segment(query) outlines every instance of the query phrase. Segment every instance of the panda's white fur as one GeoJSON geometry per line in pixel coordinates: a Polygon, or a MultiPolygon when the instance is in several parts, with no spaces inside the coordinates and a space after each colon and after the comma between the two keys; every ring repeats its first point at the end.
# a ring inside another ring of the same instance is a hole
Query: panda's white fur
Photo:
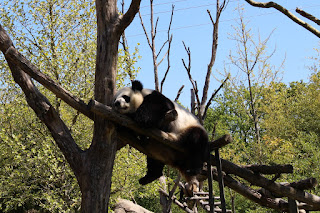
{"type": "Polygon", "coordinates": [[[150,94],[154,90],[146,89],[142,89],[142,91],[135,91],[130,88],[132,87],[125,87],[121,89],[115,94],[115,95],[113,99],[113,108],[117,111],[122,114],[127,114],[134,113],[142,103],[145,96],[150,94]],[[126,96],[130,98],[129,103],[125,98],[126,96]]]}
{"type": "Polygon", "coordinates": [[[173,102],[174,106],[174,108],[176,111],[178,115],[177,114],[177,119],[169,123],[169,132],[175,134],[176,136],[177,137],[187,129],[188,129],[191,127],[196,127],[203,128],[203,127],[195,116],[188,111],[180,105],[175,102],[173,102]]]}

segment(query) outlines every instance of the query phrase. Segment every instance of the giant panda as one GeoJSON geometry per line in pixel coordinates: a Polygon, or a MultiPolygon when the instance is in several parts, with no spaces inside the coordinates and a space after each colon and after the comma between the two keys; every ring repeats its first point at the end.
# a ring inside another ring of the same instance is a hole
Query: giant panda
{"type": "Polygon", "coordinates": [[[157,91],[149,89],[144,89],[140,81],[133,81],[131,87],[126,87],[119,90],[115,95],[113,99],[113,109],[119,113],[127,115],[137,122],[141,127],[148,128],[157,128],[168,133],[174,141],[184,148],[185,152],[183,154],[165,150],[155,144],[154,152],[156,153],[157,159],[147,157],[147,174],[139,180],[140,184],[145,185],[157,179],[162,176],[162,171],[165,164],[177,168],[186,180],[197,187],[198,183],[196,177],[202,169],[203,163],[207,160],[209,149],[208,134],[195,116],[178,104],[172,101],[157,91]]]}

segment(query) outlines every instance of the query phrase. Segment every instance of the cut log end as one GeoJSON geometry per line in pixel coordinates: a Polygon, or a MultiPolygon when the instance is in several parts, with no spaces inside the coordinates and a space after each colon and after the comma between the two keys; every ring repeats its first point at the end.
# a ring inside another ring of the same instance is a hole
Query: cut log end
{"type": "Polygon", "coordinates": [[[220,148],[232,142],[232,136],[228,134],[225,135],[218,139],[212,142],[210,142],[209,147],[210,147],[210,151],[212,151],[216,149],[220,148]]]}

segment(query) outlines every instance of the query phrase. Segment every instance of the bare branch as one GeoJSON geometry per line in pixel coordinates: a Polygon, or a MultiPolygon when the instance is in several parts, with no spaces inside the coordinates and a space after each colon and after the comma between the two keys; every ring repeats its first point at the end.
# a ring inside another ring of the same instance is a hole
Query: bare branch
{"type": "Polygon", "coordinates": [[[213,99],[220,90],[224,85],[229,78],[230,77],[230,73],[227,77],[222,83],[216,91],[215,89],[215,91],[211,96],[209,100],[206,105],[203,115],[202,119],[204,120],[206,118],[207,114],[207,112],[211,104],[213,99]]]}
{"type": "Polygon", "coordinates": [[[168,50],[164,55],[162,59],[158,62],[156,66],[159,66],[163,61],[167,55],[168,54],[168,50]]]}
{"type": "Polygon", "coordinates": [[[296,8],[296,12],[298,13],[302,16],[314,22],[319,25],[320,25],[320,20],[312,15],[299,8],[296,8]]]}
{"type": "Polygon", "coordinates": [[[141,24],[142,27],[148,42],[149,47],[152,48],[152,45],[149,38],[148,34],[144,25],[142,17],[140,11],[139,12],[139,16],[141,24]]]}
{"type": "Polygon", "coordinates": [[[153,39],[156,37],[158,24],[159,18],[158,16],[155,24],[154,31],[153,39]]]}
{"type": "Polygon", "coordinates": [[[171,49],[172,35],[169,40],[168,48],[167,52],[166,56],[167,54],[167,69],[162,80],[160,84],[160,90],[162,93],[163,87],[163,85],[165,81],[171,66],[170,65],[170,51],[171,49]]]}
{"type": "Polygon", "coordinates": [[[167,41],[170,41],[168,42],[167,59],[167,69],[163,78],[160,85],[160,91],[162,92],[164,81],[165,83],[166,78],[171,66],[170,65],[170,57],[171,45],[173,37],[170,33],[171,28],[173,19],[174,9],[174,7],[176,6],[172,5],[172,10],[169,24],[167,32],[167,41]]]}
{"type": "Polygon", "coordinates": [[[303,27],[315,35],[320,38],[320,31],[316,29],[307,23],[298,18],[294,15],[288,10],[280,5],[276,3],[271,1],[266,3],[258,2],[251,0],[245,0],[246,2],[255,7],[266,8],[274,8],[285,15],[293,21],[299,25],[303,27]]]}
{"type": "Polygon", "coordinates": [[[155,41],[157,26],[159,18],[157,18],[156,24],[154,28],[154,19],[153,4],[153,0],[150,0],[150,8],[151,12],[150,16],[151,34],[151,44],[150,49],[151,47],[153,61],[154,71],[155,91],[159,91],[159,87],[158,70],[157,60],[156,49],[155,41]]]}
{"type": "Polygon", "coordinates": [[[184,85],[182,85],[178,91],[177,95],[174,101],[177,102],[179,98],[184,87],[184,85]]]}
{"type": "Polygon", "coordinates": [[[218,36],[219,22],[220,16],[225,4],[225,0],[224,0],[222,5],[220,7],[220,3],[221,2],[217,1],[216,10],[216,17],[215,22],[213,19],[209,10],[207,10],[207,12],[211,21],[213,25],[212,38],[211,57],[209,63],[207,67],[207,71],[204,84],[202,97],[201,104],[199,101],[200,106],[199,117],[202,121],[204,118],[203,119],[204,114],[207,100],[211,74],[212,72],[212,68],[215,62],[218,44],[218,36]]]}
{"type": "MultiPolygon", "coordinates": [[[[169,41],[169,39],[165,41],[162,45],[157,55],[157,59],[165,46],[169,41]]],[[[162,58],[165,58],[165,57],[167,53],[165,53],[165,56],[162,58]]],[[[158,64],[159,65],[161,62],[158,63],[158,64]]],[[[163,60],[164,59],[162,59],[162,60],[163,60]]]]}
{"type": "Polygon", "coordinates": [[[208,9],[207,12],[213,25],[215,24],[214,20],[213,19],[210,11],[208,9]]]}
{"type": "MultiPolygon", "coordinates": [[[[188,76],[193,88],[194,94],[196,98],[197,102],[198,115],[200,115],[200,98],[199,98],[197,82],[194,80],[193,79],[191,73],[191,52],[189,46],[188,49],[183,41],[183,44],[188,56],[188,65],[187,67],[183,58],[182,60],[183,64],[187,72],[188,76]]],[[[202,122],[200,118],[199,120],[201,122],[202,122]]]]}

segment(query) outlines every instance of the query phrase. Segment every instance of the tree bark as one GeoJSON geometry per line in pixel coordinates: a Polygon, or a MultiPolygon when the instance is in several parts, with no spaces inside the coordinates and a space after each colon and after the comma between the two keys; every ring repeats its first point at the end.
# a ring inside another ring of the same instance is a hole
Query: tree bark
{"type": "MultiPolygon", "coordinates": [[[[80,188],[82,193],[82,202],[81,206],[82,212],[108,212],[109,197],[111,190],[111,180],[114,161],[117,148],[117,136],[114,124],[103,117],[98,116],[94,116],[94,128],[93,139],[90,147],[85,154],[85,163],[83,171],[79,179],[80,188]]],[[[97,26],[97,50],[96,61],[95,84],[95,100],[107,105],[111,105],[112,100],[116,87],[116,75],[118,55],[118,46],[121,35],[125,29],[131,22],[138,11],[140,4],[140,0],[133,0],[127,12],[121,17],[117,10],[117,0],[96,0],[97,26]]]]}
{"type": "Polygon", "coordinates": [[[119,199],[116,204],[114,210],[115,213],[152,213],[152,212],[132,202],[128,200],[123,199],[119,199]]]}

